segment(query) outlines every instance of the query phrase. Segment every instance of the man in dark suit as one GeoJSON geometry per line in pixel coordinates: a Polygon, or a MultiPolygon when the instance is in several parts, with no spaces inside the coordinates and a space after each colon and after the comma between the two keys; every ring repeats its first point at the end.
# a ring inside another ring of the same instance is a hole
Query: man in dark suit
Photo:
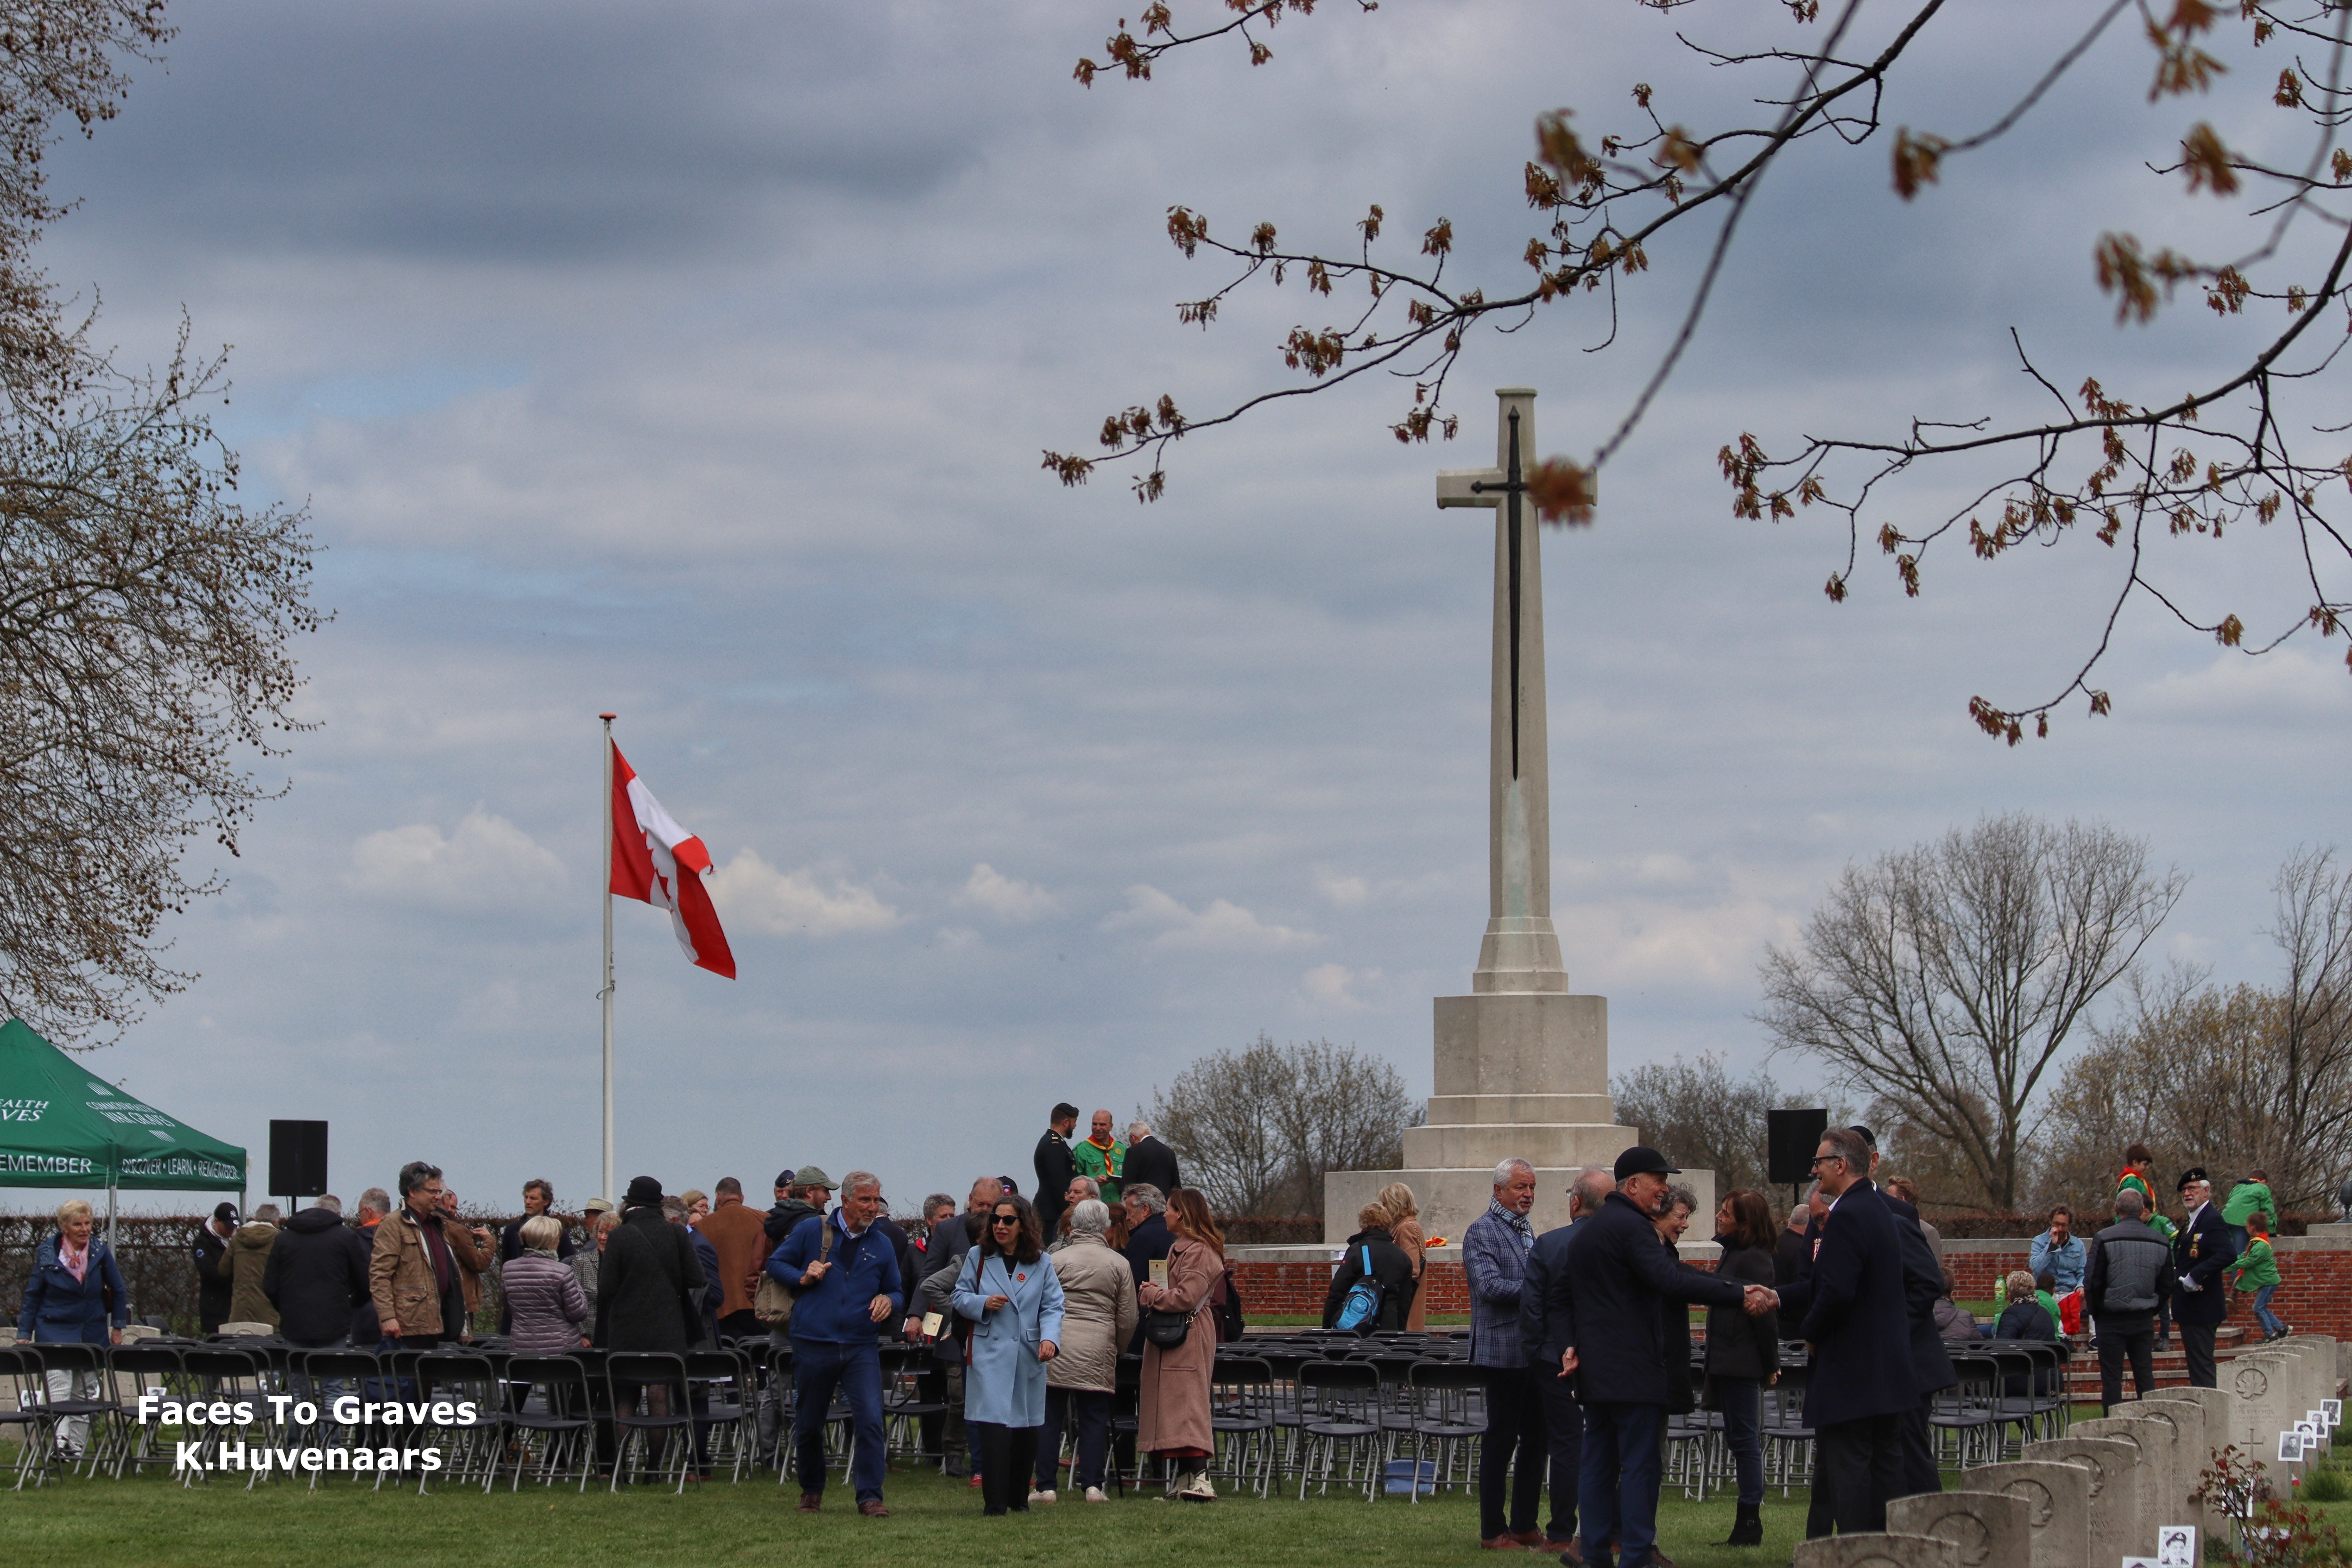
{"type": "Polygon", "coordinates": [[[1573,1378],[1559,1372],[1559,1354],[1566,1339],[1553,1331],[1555,1315],[1564,1326],[1570,1307],[1564,1257],[1574,1228],[1595,1213],[1615,1184],[1611,1170],[1589,1165],[1570,1186],[1570,1223],[1537,1237],[1524,1268],[1520,1302],[1521,1342],[1529,1359],[1545,1422],[1551,1515],[1539,1550],[1559,1553],[1570,1551],[1575,1537],[1581,1463],[1583,1417],[1573,1378]]]}
{"type": "Polygon", "coordinates": [[[1913,1204],[1884,1191],[1881,1198],[1895,1220],[1902,1262],[1911,1358],[1918,1392],[1916,1404],[1903,1418],[1903,1480],[1895,1497],[1941,1490],[1939,1468],[1935,1450],[1930,1415],[1934,1395],[1958,1384],[1958,1375],[1935,1321],[1935,1306],[1942,1293],[1942,1272],[1913,1204]]]}
{"type": "MultiPolygon", "coordinates": [[[[1884,1531],[1886,1501],[1905,1491],[1903,1424],[1921,1400],[1911,1349],[1903,1247],[1895,1218],[1869,1179],[1869,1147],[1863,1135],[1848,1127],[1824,1132],[1812,1168],[1831,1205],[1810,1279],[1783,1289],[1783,1322],[1799,1320],[1811,1356],[1804,1417],[1817,1436],[1816,1489],[1827,1489],[1831,1521],[1840,1534],[1884,1531]]],[[[1809,1521],[1809,1534],[1819,1533],[1822,1521],[1809,1521]]]]}
{"type": "Polygon", "coordinates": [[[2188,1363],[2188,1376],[2192,1386],[2216,1388],[2215,1339],[2218,1327],[2228,1315],[2228,1292],[2220,1276],[2236,1256],[2230,1231],[2211,1200],[2211,1186],[2203,1167],[2192,1167],[2180,1175],[2178,1189],[2187,1217],[2172,1239],[2172,1263],[2178,1287],[2171,1294],[2174,1321],[2178,1325],[2188,1363]]]}
{"type": "Polygon", "coordinates": [[[1176,1152],[1155,1136],[1149,1124],[1139,1120],[1129,1124],[1128,1152],[1122,1168],[1122,1183],[1139,1182],[1156,1186],[1163,1196],[1181,1185],[1176,1152]]]}
{"type": "Polygon", "coordinates": [[[1061,1101],[1053,1108],[1049,1128],[1037,1143],[1033,1162],[1038,1184],[1034,1201],[1047,1240],[1055,1238],[1066,1191],[1072,1177],[1079,1173],[1068,1138],[1075,1130],[1079,1113],[1076,1105],[1061,1101]]]}
{"type": "Polygon", "coordinates": [[[1647,1568],[1654,1561],[1663,1425],[1670,1397],[1662,1301],[1735,1306],[1760,1314],[1778,1302],[1773,1291],[1680,1266],[1660,1241],[1654,1221],[1666,1208],[1669,1176],[1678,1173],[1654,1150],[1637,1145],[1621,1154],[1615,1167],[1616,1190],[1608,1194],[1593,1215],[1571,1226],[1559,1270],[1566,1282],[1566,1310],[1543,1313],[1544,1341],[1529,1349],[1529,1358],[1573,1377],[1585,1416],[1579,1499],[1583,1562],[1597,1568],[1608,1563],[1612,1537],[1621,1543],[1622,1568],[1647,1568]]]}

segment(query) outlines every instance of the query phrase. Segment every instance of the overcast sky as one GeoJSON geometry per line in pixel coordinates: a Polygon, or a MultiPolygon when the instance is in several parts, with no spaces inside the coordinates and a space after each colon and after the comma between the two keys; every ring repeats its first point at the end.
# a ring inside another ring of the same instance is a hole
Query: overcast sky
{"type": "MultiPolygon", "coordinates": [[[[1543,447],[1587,455],[1646,373],[1686,293],[1696,231],[1654,244],[1612,351],[1599,299],[1471,343],[1453,384],[1462,442],[1400,447],[1392,382],[1285,404],[1176,450],[1167,500],[1139,508],[1117,463],[1076,491],[1038,470],[1040,448],[1083,449],[1110,408],[1170,392],[1195,417],[1283,380],[1280,335],[1332,311],[1298,289],[1237,300],[1213,331],[1179,327],[1172,306],[1214,279],[1165,241],[1169,205],[1336,249],[1373,201],[1402,241],[1451,216],[1461,280],[1517,287],[1532,117],[1568,103],[1591,132],[1631,127],[1630,83],[1655,82],[1666,115],[1721,126],[1726,79],[1676,51],[1675,27],[1728,40],[1778,6],[1647,11],[1625,0],[1336,8],[1283,26],[1264,69],[1223,48],[1168,61],[1151,85],[1069,80],[1118,10],[1076,4],[322,5],[182,0],[165,67],[140,69],[121,118],[55,159],[58,194],[82,200],[45,255],[130,361],[158,358],[184,310],[198,344],[229,344],[247,499],[309,506],[333,624],[301,647],[311,717],[220,897],[176,922],[177,959],[203,976],[92,1065],[197,1126],[253,1149],[257,1197],[269,1117],[326,1117],[343,1196],[428,1156],[469,1201],[547,1175],[568,1206],[597,1182],[599,709],[646,784],[711,849],[740,979],[689,969],[656,910],[617,909],[620,1174],[763,1189],[780,1165],[875,1168],[898,1204],[1027,1162],[1054,1100],[1129,1113],[1193,1057],[1255,1037],[1355,1042],[1430,1090],[1430,997],[1465,990],[1485,920],[1489,537],[1483,515],[1433,510],[1432,470],[1487,460],[1495,385],[1535,384],[1543,447]]],[[[2087,537],[1987,566],[1944,552],[1915,603],[1869,558],[1843,607],[1819,591],[1845,550],[1832,521],[1736,521],[1712,454],[1741,431],[1899,434],[1909,414],[1963,420],[2026,407],[2011,326],[2066,388],[2092,373],[2134,401],[2175,395],[2241,341],[2193,303],[2153,329],[2118,330],[2091,280],[2091,244],[2114,226],[2200,248],[2171,184],[2145,173],[2199,113],[2241,142],[2266,132],[2242,89],[2277,65],[2225,38],[2235,93],[2146,108],[2147,45],[2125,29],[2019,132],[1908,207],[1887,190],[1885,147],[1809,146],[1769,180],[1687,361],[1604,483],[1599,526],[1546,539],[1557,913],[1575,987],[1611,997],[1613,1068],[1709,1050],[1758,1062],[1756,966],[1844,865],[2010,808],[2109,821],[2193,879],[2159,946],[2230,979],[2268,980],[2269,880],[2284,855],[2340,835],[2352,689],[2336,649],[2307,642],[2255,663],[2129,609],[2107,674],[2116,712],[2008,751],[1968,723],[1968,698],[2032,701],[2071,674],[2118,563],[2087,537]]],[[[1980,0],[1891,81],[1887,120],[1961,134],[1992,120],[2091,5],[1980,0]]],[[[2279,538],[2244,534],[2166,557],[2196,612],[2279,623],[2301,611],[2279,538]]],[[[1958,477],[1891,495],[1889,515],[1915,521],[1958,477]]]]}

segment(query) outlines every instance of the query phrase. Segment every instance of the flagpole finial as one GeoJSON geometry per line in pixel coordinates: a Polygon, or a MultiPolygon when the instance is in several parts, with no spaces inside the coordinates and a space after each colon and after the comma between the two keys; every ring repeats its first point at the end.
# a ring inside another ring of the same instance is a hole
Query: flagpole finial
{"type": "Polygon", "coordinates": [[[608,724],[617,718],[617,713],[606,711],[599,714],[600,719],[608,724]]]}

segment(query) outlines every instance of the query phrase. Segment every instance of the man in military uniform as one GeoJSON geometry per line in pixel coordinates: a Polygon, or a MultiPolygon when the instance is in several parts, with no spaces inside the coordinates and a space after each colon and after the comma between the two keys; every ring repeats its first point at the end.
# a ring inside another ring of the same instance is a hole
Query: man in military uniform
{"type": "Polygon", "coordinates": [[[2177,1188],[2186,1218],[2172,1240],[2172,1265],[2178,1286],[2172,1296],[2174,1320],[2179,1330],[2192,1386],[2216,1388],[2215,1332],[2228,1314],[2228,1292],[2220,1277],[2236,1255],[2228,1228],[2211,1200],[2211,1185],[2203,1167],[2192,1167],[2181,1174],[2177,1188]]]}

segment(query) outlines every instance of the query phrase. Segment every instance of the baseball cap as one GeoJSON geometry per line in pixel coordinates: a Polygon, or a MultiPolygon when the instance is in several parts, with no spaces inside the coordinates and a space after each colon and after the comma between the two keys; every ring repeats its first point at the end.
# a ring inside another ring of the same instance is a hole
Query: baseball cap
{"type": "Polygon", "coordinates": [[[837,1188],[837,1184],[820,1168],[812,1163],[802,1167],[794,1173],[789,1184],[803,1187],[820,1187],[830,1193],[837,1188]]]}
{"type": "Polygon", "coordinates": [[[236,1205],[226,1201],[217,1205],[214,1213],[214,1218],[218,1222],[234,1225],[238,1222],[238,1212],[236,1205]]]}

